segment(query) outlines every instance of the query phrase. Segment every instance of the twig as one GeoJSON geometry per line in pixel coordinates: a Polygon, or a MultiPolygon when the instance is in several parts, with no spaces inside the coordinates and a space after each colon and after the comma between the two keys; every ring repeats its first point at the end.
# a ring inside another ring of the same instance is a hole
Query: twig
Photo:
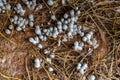
{"type": "Polygon", "coordinates": [[[26,71],[28,75],[29,80],[31,80],[29,70],[27,64],[27,57],[25,60],[25,65],[26,71]]]}

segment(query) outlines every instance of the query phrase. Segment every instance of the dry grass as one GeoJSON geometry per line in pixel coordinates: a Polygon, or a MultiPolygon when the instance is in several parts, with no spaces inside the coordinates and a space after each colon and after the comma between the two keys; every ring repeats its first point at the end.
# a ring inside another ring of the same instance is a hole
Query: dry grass
{"type": "MultiPolygon", "coordinates": [[[[98,49],[94,51],[94,53],[93,57],[87,57],[87,54],[84,54],[80,52],[73,51],[71,48],[71,43],[79,38],[76,38],[72,40],[67,43],[62,43],[62,44],[61,48],[56,46],[57,40],[50,38],[47,42],[47,43],[44,48],[49,47],[50,47],[50,50],[55,52],[57,57],[53,60],[52,64],[49,64],[45,61],[42,62],[42,68],[38,70],[34,68],[33,62],[35,57],[37,57],[45,59],[46,56],[44,55],[42,50],[40,51],[34,46],[27,41],[30,36],[34,36],[34,29],[32,30],[27,29],[26,32],[20,32],[20,33],[13,30],[11,36],[5,35],[4,31],[8,24],[10,24],[10,16],[14,16],[13,14],[9,12],[5,14],[0,14],[0,66],[0,80],[42,80],[43,78],[46,80],[78,80],[78,79],[82,80],[82,76],[76,71],[76,67],[75,67],[79,61],[81,61],[85,60],[90,66],[89,70],[86,71],[86,76],[92,73],[97,77],[97,80],[101,77],[101,79],[100,80],[112,80],[120,80],[120,14],[115,11],[116,8],[120,8],[120,1],[118,0],[112,1],[114,0],[85,0],[87,1],[81,0],[71,0],[71,2],[64,6],[60,5],[58,1],[59,0],[55,0],[59,7],[55,7],[55,6],[51,7],[47,6],[46,2],[43,0],[39,1],[42,2],[43,6],[44,6],[42,10],[37,12],[29,11],[27,11],[27,13],[25,17],[27,17],[28,14],[33,13],[35,16],[36,21],[35,24],[37,24],[41,23],[46,24],[49,20],[50,22],[48,11],[51,10],[53,14],[57,15],[58,19],[65,12],[69,11],[71,9],[76,7],[74,6],[79,6],[82,12],[80,18],[79,16],[79,21],[77,24],[85,25],[86,26],[90,26],[92,29],[97,31],[96,35],[98,35],[96,37],[101,45],[98,49]],[[53,67],[55,71],[54,75],[46,70],[48,66],[52,66],[53,67]]],[[[19,1],[16,0],[16,2],[12,1],[10,3],[14,5],[19,1]]],[[[43,28],[47,28],[49,26],[45,25],[47,26],[43,26],[43,28]]],[[[50,25],[55,27],[55,24],[50,25]]]]}

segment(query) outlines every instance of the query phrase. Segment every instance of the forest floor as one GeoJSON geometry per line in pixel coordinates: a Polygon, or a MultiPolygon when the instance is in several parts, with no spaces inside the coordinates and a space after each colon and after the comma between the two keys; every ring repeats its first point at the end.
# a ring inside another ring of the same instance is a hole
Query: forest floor
{"type": "MultiPolygon", "coordinates": [[[[13,30],[11,35],[6,35],[5,30],[10,23],[10,17],[14,16],[13,12],[12,11],[4,13],[5,14],[0,14],[0,80],[83,80],[81,75],[75,70],[76,66],[79,61],[80,60],[84,58],[87,63],[89,64],[89,68],[85,73],[86,77],[87,76],[92,73],[96,76],[96,80],[120,80],[120,1],[118,0],[72,0],[67,4],[64,6],[58,4],[58,7],[53,6],[51,7],[47,6],[46,2],[43,0],[41,0],[37,2],[43,5],[43,9],[37,12],[26,10],[28,11],[25,15],[26,18],[28,14],[34,14],[35,18],[35,24],[48,22],[48,18],[49,16],[48,11],[50,10],[55,14],[57,15],[61,13],[61,14],[75,8],[75,6],[78,6],[81,11],[81,15],[78,22],[83,25],[88,26],[93,26],[93,28],[97,31],[96,36],[96,38],[98,38],[100,45],[98,49],[94,51],[94,53],[93,58],[87,57],[82,57],[80,56],[85,54],[79,54],[71,49],[72,48],[70,44],[74,41],[71,40],[70,42],[66,43],[62,43],[62,44],[61,48],[56,46],[57,40],[55,39],[50,38],[46,45],[43,41],[43,43],[45,47],[49,47],[50,49],[56,53],[56,57],[53,61],[52,64],[48,64],[53,67],[55,71],[54,73],[50,73],[47,69],[46,64],[47,66],[47,63],[43,61],[41,66],[43,67],[39,69],[34,68],[34,59],[37,58],[41,58],[45,59],[45,58],[44,54],[41,54],[43,50],[39,51],[37,47],[32,45],[28,40],[29,37],[35,35],[33,30],[28,29],[27,27],[26,31],[18,32],[15,30],[13,30]]],[[[9,3],[13,6],[19,2],[21,1],[19,0],[9,0],[9,3]]],[[[59,0],[55,0],[56,4],[59,0]]],[[[63,15],[59,15],[58,17],[62,16],[63,15]]]]}

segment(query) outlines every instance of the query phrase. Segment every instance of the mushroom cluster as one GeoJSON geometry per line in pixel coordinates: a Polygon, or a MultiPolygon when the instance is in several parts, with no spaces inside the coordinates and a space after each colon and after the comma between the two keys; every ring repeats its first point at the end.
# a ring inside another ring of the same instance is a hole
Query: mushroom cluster
{"type": "MultiPolygon", "coordinates": [[[[85,27],[81,24],[78,24],[79,18],[81,16],[81,12],[79,8],[79,7],[74,8],[76,9],[72,9],[64,13],[62,17],[61,15],[61,18],[58,18],[56,14],[50,13],[48,18],[52,21],[51,22],[48,22],[47,26],[49,27],[45,28],[41,27],[44,25],[40,24],[35,24],[36,18],[35,20],[34,14],[30,13],[32,14],[27,15],[27,18],[25,15],[27,11],[26,10],[20,3],[17,3],[14,9],[17,14],[18,15],[14,15],[16,16],[11,17],[11,22],[12,22],[5,31],[6,34],[10,35],[13,28],[20,32],[21,31],[25,31],[27,27],[34,30],[35,35],[30,37],[29,37],[28,41],[38,48],[38,50],[43,50],[43,54],[48,56],[43,59],[35,58],[34,63],[34,67],[37,68],[41,68],[41,65],[43,60],[49,64],[51,64],[53,59],[55,58],[55,53],[54,53],[48,49],[45,48],[44,44],[46,44],[48,42],[49,38],[56,39],[58,43],[57,46],[58,47],[59,47],[63,44],[60,43],[64,42],[67,43],[67,42],[72,40],[76,37],[79,37],[80,39],[73,41],[71,49],[74,51],[84,51],[85,46],[91,46],[89,47],[88,48],[88,53],[90,54],[95,49],[99,46],[99,44],[96,38],[94,33],[96,33],[91,29],[86,30],[82,29],[85,27]],[[51,26],[51,24],[55,25],[53,26],[51,26]],[[42,42],[45,42],[43,45],[42,42]],[[54,24],[52,23],[53,22],[54,22],[54,24]]],[[[32,10],[37,11],[42,9],[43,5],[39,4],[37,4],[36,0],[30,0],[32,1],[26,0],[22,0],[22,2],[26,5],[29,10],[32,10]]],[[[7,10],[11,10],[11,5],[6,3],[6,1],[4,0],[0,1],[0,13],[5,13],[5,9],[7,10]]],[[[84,75],[85,72],[88,68],[88,64],[86,63],[82,65],[83,64],[79,63],[77,65],[77,72],[78,70],[81,75],[84,75]]],[[[46,2],[50,7],[54,5],[55,3],[55,1],[53,0],[47,0],[46,2]]],[[[55,70],[50,66],[48,66],[48,70],[49,72],[53,72],[55,70]]],[[[62,5],[64,5],[70,0],[61,0],[62,5]]],[[[95,76],[93,75],[91,75],[89,80],[95,80],[95,76]]]]}

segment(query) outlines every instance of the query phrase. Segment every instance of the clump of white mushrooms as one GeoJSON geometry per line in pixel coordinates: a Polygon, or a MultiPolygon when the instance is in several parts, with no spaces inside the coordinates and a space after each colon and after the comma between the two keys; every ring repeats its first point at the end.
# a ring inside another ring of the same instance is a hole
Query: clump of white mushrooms
{"type": "MultiPolygon", "coordinates": [[[[84,30],[82,25],[78,24],[77,24],[79,17],[80,15],[81,17],[81,12],[77,6],[76,9],[71,9],[71,10],[64,13],[64,16],[63,14],[59,20],[56,15],[50,12],[49,15],[51,16],[49,17],[51,21],[54,21],[55,26],[51,26],[52,23],[50,22],[47,23],[49,27],[47,28],[40,28],[44,25],[42,24],[35,24],[35,15],[31,13],[32,14],[27,15],[27,18],[23,16],[25,16],[27,12],[26,10],[21,3],[17,3],[15,7],[13,8],[17,14],[10,18],[12,19],[10,20],[12,24],[9,25],[5,31],[6,34],[10,35],[13,28],[15,28],[17,32],[18,31],[25,31],[27,27],[31,29],[34,29],[34,33],[37,35],[29,37],[29,42],[38,47],[39,50],[43,50],[44,55],[50,55],[44,60],[49,64],[51,64],[53,59],[55,58],[56,54],[48,49],[44,49],[44,45],[43,46],[42,42],[48,42],[46,41],[50,38],[57,39],[57,45],[59,48],[62,44],[60,43],[64,42],[66,43],[72,39],[74,39],[75,36],[80,37],[81,40],[73,41],[71,49],[73,49],[75,51],[81,51],[81,53],[84,49],[86,44],[87,45],[90,46],[88,50],[88,53],[91,54],[93,53],[91,52],[99,46],[99,44],[96,38],[93,30],[89,29],[88,31],[84,30]],[[65,34],[62,34],[63,33],[65,34]]],[[[38,11],[42,9],[43,7],[43,5],[41,4],[37,4],[36,1],[38,0],[30,0],[32,1],[26,0],[22,0],[22,1],[27,7],[30,10],[38,11]]],[[[12,8],[10,4],[9,3],[8,5],[6,0],[0,0],[0,13],[5,13],[7,9],[8,10],[12,10],[10,9],[12,8]]],[[[84,74],[88,68],[89,68],[87,63],[81,64],[82,63],[78,63],[77,66],[77,72],[78,70],[81,75],[85,75],[84,74]]],[[[34,63],[34,67],[36,68],[40,68],[42,60],[38,58],[35,58],[34,63]]],[[[55,1],[53,0],[46,0],[47,5],[51,7],[55,5],[55,1]]],[[[67,5],[65,4],[70,0],[61,0],[61,4],[63,5],[67,5]]],[[[55,70],[50,66],[49,65],[48,70],[49,72],[53,72],[55,70]]],[[[94,75],[90,75],[89,80],[95,80],[95,76],[94,75]]]]}

